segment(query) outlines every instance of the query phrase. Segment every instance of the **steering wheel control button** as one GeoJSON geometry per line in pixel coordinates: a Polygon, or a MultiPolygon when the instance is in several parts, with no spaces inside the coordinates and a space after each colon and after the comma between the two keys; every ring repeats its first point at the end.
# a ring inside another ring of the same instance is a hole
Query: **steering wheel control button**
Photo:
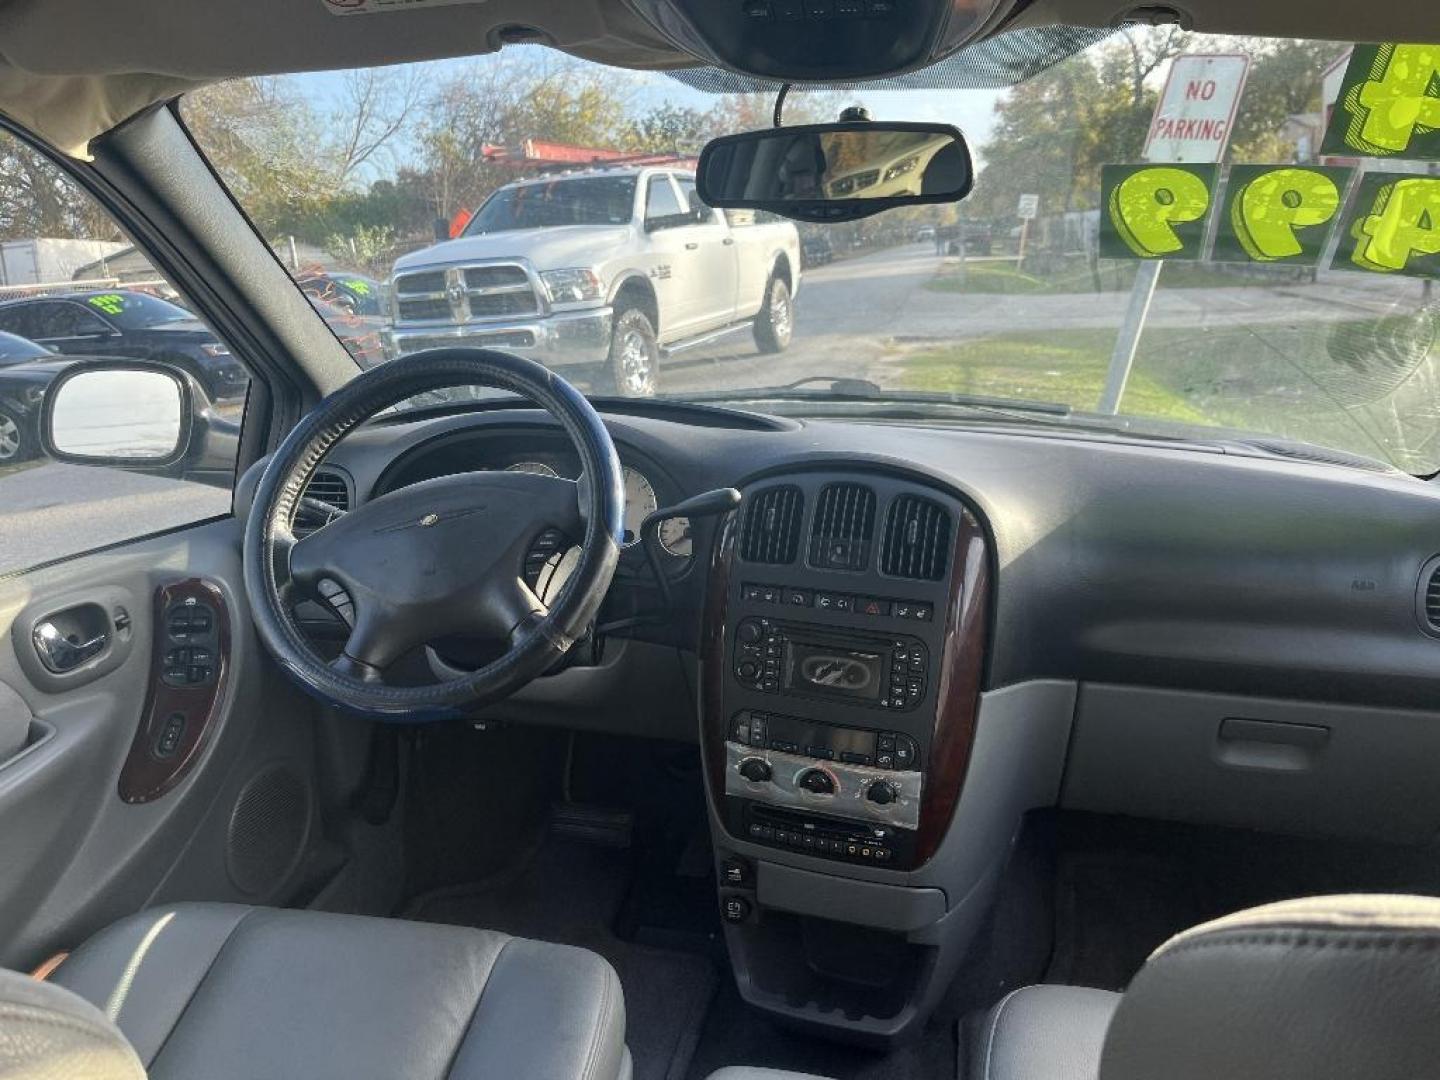
{"type": "Polygon", "coordinates": [[[773,772],[769,762],[762,758],[756,757],[749,757],[740,762],[738,770],[743,777],[752,783],[764,783],[771,780],[773,772]]]}
{"type": "Polygon", "coordinates": [[[748,918],[751,910],[750,902],[743,897],[730,895],[722,898],[722,916],[726,922],[737,924],[745,922],[748,918]]]}

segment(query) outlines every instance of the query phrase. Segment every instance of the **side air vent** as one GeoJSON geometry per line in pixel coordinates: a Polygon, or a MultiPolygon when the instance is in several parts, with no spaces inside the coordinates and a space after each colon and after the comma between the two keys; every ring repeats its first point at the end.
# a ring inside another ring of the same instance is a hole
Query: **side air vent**
{"type": "Polygon", "coordinates": [[[351,506],[351,496],[347,477],[337,470],[321,468],[315,473],[306,488],[303,496],[305,500],[296,511],[294,529],[297,536],[303,536],[315,531],[327,524],[336,517],[348,512],[351,506]]]}
{"type": "Polygon", "coordinates": [[[875,495],[872,489],[856,483],[833,483],[825,486],[819,494],[813,520],[809,551],[809,562],[816,568],[848,570],[862,570],[868,567],[875,520],[875,495]]]}
{"type": "Polygon", "coordinates": [[[882,572],[895,577],[935,581],[943,579],[946,573],[951,540],[952,521],[949,511],[933,500],[911,495],[901,495],[891,502],[884,527],[881,566],[882,572]]]}
{"type": "Polygon", "coordinates": [[[742,532],[740,547],[741,558],[749,562],[779,565],[793,563],[797,555],[800,537],[800,525],[804,501],[802,492],[794,486],[779,486],[765,489],[751,497],[742,532]]]}
{"type": "Polygon", "coordinates": [[[1423,629],[1435,636],[1440,636],[1440,556],[1435,556],[1426,562],[1421,572],[1416,599],[1416,613],[1423,629]]]}

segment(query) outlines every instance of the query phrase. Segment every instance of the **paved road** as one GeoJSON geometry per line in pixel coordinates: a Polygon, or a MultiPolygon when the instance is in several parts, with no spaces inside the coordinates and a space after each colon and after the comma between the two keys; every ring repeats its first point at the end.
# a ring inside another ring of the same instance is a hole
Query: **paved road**
{"type": "Polygon", "coordinates": [[[48,561],[229,511],[230,493],[216,488],[111,470],[47,463],[0,471],[0,573],[27,568],[48,561]]]}
{"type": "MultiPolygon", "coordinates": [[[[1130,298],[1129,291],[1048,295],[961,294],[929,291],[923,287],[942,269],[955,272],[957,260],[936,257],[930,244],[903,246],[807,271],[796,304],[796,325],[792,348],[775,357],[758,354],[747,331],[669,360],[662,370],[661,389],[669,394],[704,389],[776,385],[811,376],[842,374],[893,384],[896,366],[908,344],[981,338],[1007,332],[1070,329],[1118,329],[1130,298]]],[[[1249,325],[1319,323],[1414,311],[1421,302],[1421,282],[1334,271],[1318,282],[1197,289],[1165,289],[1163,275],[1146,323],[1153,328],[1217,328],[1238,323],[1249,325]]]]}

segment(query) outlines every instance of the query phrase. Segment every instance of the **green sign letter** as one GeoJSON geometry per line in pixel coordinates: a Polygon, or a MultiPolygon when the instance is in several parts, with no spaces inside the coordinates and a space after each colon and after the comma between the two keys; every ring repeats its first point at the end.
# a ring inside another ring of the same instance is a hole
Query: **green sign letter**
{"type": "Polygon", "coordinates": [[[1369,270],[1385,272],[1404,271],[1414,255],[1432,256],[1440,253],[1440,178],[1421,177],[1417,176],[1388,183],[1380,189],[1368,213],[1354,222],[1353,233],[1356,244],[1351,257],[1355,264],[1369,270]]]}
{"type": "Polygon", "coordinates": [[[1254,178],[1237,193],[1231,207],[1231,221],[1236,237],[1250,258],[1257,261],[1272,261],[1302,254],[1303,248],[1295,234],[1295,229],[1323,224],[1334,216],[1340,205],[1340,193],[1333,179],[1323,173],[1300,168],[1279,168],[1254,178]]]}
{"type": "Polygon", "coordinates": [[[1210,206],[1210,191],[1204,180],[1191,172],[1178,168],[1156,167],[1136,171],[1119,183],[1111,194],[1108,211],[1119,237],[1134,254],[1143,258],[1157,258],[1183,250],[1184,243],[1172,226],[1177,223],[1193,222],[1203,217],[1210,206]]]}

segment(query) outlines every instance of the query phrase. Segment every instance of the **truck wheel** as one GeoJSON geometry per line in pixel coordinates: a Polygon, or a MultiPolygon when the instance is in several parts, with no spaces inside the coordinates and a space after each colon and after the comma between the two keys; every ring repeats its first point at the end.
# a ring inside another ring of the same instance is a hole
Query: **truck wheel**
{"type": "Polygon", "coordinates": [[[622,309],[614,320],[610,350],[603,374],[605,389],[624,397],[652,397],[656,394],[659,365],[659,350],[655,331],[647,315],[638,308],[622,309]]]}
{"type": "Polygon", "coordinates": [[[764,302],[754,324],[754,340],[761,353],[772,354],[784,351],[790,343],[793,330],[793,306],[789,288],[784,279],[778,275],[773,275],[767,285],[764,302]]]}

